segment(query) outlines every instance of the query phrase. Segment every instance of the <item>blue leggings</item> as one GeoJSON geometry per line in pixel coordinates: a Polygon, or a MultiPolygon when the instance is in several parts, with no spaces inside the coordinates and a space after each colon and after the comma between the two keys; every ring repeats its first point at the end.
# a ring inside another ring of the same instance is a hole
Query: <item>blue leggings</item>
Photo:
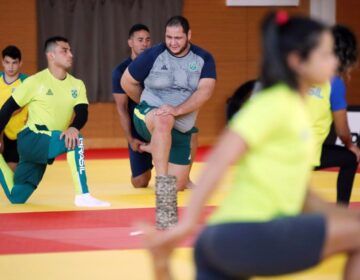
{"type": "Polygon", "coordinates": [[[325,237],[325,218],[320,215],[300,215],[298,216],[275,219],[269,222],[237,223],[230,223],[206,226],[200,235],[196,243],[194,252],[197,271],[196,276],[196,280],[201,280],[248,279],[255,276],[270,276],[286,274],[302,270],[314,266],[319,262],[321,255],[325,237]]]}

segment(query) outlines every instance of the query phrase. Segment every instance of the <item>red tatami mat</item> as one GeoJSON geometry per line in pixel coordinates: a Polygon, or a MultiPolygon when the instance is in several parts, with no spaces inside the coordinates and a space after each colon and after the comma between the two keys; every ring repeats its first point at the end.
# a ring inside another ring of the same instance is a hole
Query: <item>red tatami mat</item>
{"type": "MultiPolygon", "coordinates": [[[[0,254],[13,254],[36,253],[99,250],[132,249],[142,248],[141,236],[131,236],[130,233],[136,231],[134,227],[134,222],[139,221],[145,221],[154,224],[155,208],[138,208],[136,209],[100,210],[90,211],[39,212],[33,213],[22,213],[0,214],[0,254]]],[[[208,207],[204,210],[203,219],[212,211],[213,207],[208,207]]],[[[189,246],[193,243],[191,237],[180,246],[189,246]]],[[[179,210],[181,216],[182,209],[179,210]]]]}

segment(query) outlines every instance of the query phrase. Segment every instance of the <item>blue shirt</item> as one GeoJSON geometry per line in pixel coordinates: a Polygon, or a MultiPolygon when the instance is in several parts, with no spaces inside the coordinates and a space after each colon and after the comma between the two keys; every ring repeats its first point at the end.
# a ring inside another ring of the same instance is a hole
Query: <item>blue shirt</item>
{"type": "MultiPolygon", "coordinates": [[[[216,79],[216,71],[214,59],[211,54],[197,46],[191,45],[188,53],[182,57],[178,57],[171,54],[166,47],[165,42],[146,50],[131,63],[128,68],[129,72],[136,81],[144,82],[144,89],[141,95],[141,101],[146,101],[150,106],[159,107],[165,104],[173,106],[177,106],[185,102],[197,90],[200,79],[205,78],[209,78],[216,79]]],[[[196,119],[197,112],[193,112],[177,117],[174,127],[181,132],[187,132],[194,126],[196,119]]]]}
{"type": "MultiPolygon", "coordinates": [[[[126,94],[123,88],[121,87],[120,82],[121,78],[124,73],[126,69],[132,61],[133,60],[129,57],[124,61],[117,66],[115,68],[112,73],[112,92],[115,94],[126,94]]],[[[137,104],[130,98],[128,98],[128,110],[130,117],[131,121],[131,123],[133,118],[134,110],[137,104]]]]}
{"type": "Polygon", "coordinates": [[[332,79],[331,84],[330,103],[331,107],[331,111],[346,110],[347,108],[347,104],[345,94],[346,91],[344,81],[338,76],[336,76],[332,79]]]}
{"type": "MultiPolygon", "coordinates": [[[[112,73],[112,90],[113,94],[126,94],[122,87],[121,86],[120,82],[123,74],[128,66],[132,61],[133,60],[129,57],[115,68],[112,73]]],[[[133,122],[133,113],[137,103],[135,102],[130,98],[128,98],[128,110],[130,118],[132,135],[135,136],[136,134],[137,138],[139,138],[136,133],[136,131],[133,122]]]]}

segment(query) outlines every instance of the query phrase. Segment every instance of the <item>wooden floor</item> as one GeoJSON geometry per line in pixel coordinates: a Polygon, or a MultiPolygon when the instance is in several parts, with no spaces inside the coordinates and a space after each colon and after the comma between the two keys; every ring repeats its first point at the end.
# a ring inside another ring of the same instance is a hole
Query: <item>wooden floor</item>
{"type": "MultiPolygon", "coordinates": [[[[73,206],[74,191],[66,161],[58,160],[49,167],[41,184],[26,205],[10,205],[1,191],[0,198],[0,279],[5,280],[35,279],[33,280],[79,279],[90,280],[94,279],[140,280],[153,279],[149,257],[142,247],[140,237],[132,237],[129,233],[135,230],[134,221],[145,220],[152,222],[154,218],[154,196],[153,181],[149,188],[140,190],[131,188],[129,175],[130,171],[127,159],[92,159],[87,161],[88,180],[91,192],[94,196],[111,202],[111,209],[80,209],[73,206]]],[[[298,274],[269,279],[298,280],[302,279],[333,280],[340,280],[345,256],[337,256],[330,259],[315,269],[298,274]]],[[[184,280],[193,279],[194,273],[192,262],[191,239],[185,242],[176,250],[172,263],[175,279],[184,280]]],[[[335,201],[335,192],[336,172],[315,172],[313,180],[313,188],[328,201],[335,201]]],[[[216,193],[209,201],[203,217],[207,216],[220,201],[231,184],[231,169],[216,193]]],[[[357,173],[353,195],[354,208],[360,200],[360,177],[357,173]]],[[[185,205],[191,191],[187,190],[179,195],[179,207],[185,205]]],[[[195,162],[191,176],[195,179],[203,163],[195,162]]]]}

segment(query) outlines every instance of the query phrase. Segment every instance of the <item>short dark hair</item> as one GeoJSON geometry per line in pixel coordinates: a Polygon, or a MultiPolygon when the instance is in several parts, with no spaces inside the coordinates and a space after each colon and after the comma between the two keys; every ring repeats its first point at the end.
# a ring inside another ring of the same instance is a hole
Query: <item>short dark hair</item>
{"type": "Polygon", "coordinates": [[[338,71],[340,74],[346,72],[348,69],[356,64],[358,56],[357,43],[357,39],[352,30],[345,26],[341,25],[335,25],[332,29],[332,33],[334,38],[335,44],[335,54],[340,62],[339,64],[338,71]]]}
{"type": "Polygon", "coordinates": [[[320,35],[326,31],[331,32],[328,27],[316,20],[301,16],[290,17],[289,19],[284,22],[279,22],[278,17],[280,12],[276,13],[272,12],[264,19],[262,26],[262,54],[261,77],[261,82],[264,89],[280,82],[286,83],[290,87],[294,89],[298,89],[297,75],[289,66],[287,62],[288,55],[292,52],[297,52],[302,60],[308,59],[309,55],[318,45],[320,41],[320,35]]]}
{"type": "Polygon", "coordinates": [[[188,21],[185,17],[181,16],[172,16],[167,22],[165,26],[165,28],[167,27],[176,26],[180,26],[182,27],[185,34],[189,34],[188,33],[190,29],[190,26],[188,21]]]}
{"type": "Polygon", "coordinates": [[[21,60],[21,51],[17,47],[13,45],[10,45],[8,46],[2,50],[2,57],[4,60],[5,56],[7,56],[13,59],[19,59],[20,62],[21,60]]]}
{"type": "Polygon", "coordinates": [[[69,43],[68,39],[64,37],[60,36],[51,36],[53,37],[49,37],[45,42],[44,47],[45,54],[46,53],[52,49],[56,44],[58,42],[64,42],[69,43]]]}
{"type": "Polygon", "coordinates": [[[148,27],[146,25],[138,23],[138,24],[133,25],[130,29],[128,35],[129,38],[131,38],[135,32],[141,31],[144,30],[150,33],[150,31],[148,27]]]}

